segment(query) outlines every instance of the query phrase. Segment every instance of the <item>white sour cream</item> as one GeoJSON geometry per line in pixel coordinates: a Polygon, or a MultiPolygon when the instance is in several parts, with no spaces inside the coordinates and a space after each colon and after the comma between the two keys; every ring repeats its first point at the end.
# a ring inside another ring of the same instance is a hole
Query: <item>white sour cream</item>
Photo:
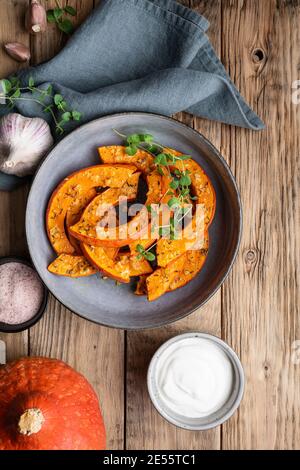
{"type": "Polygon", "coordinates": [[[160,357],[157,364],[157,377],[156,375],[158,394],[160,399],[165,406],[177,414],[190,418],[199,418],[208,416],[221,408],[228,400],[232,391],[234,376],[233,368],[230,360],[222,348],[215,343],[205,338],[196,337],[194,338],[185,338],[174,343],[165,350],[160,357]]]}

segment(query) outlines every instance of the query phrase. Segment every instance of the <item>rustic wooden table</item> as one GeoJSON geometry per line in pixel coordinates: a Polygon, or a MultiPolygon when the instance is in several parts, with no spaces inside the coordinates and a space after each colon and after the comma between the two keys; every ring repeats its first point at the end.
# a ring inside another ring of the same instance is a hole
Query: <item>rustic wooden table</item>
{"type": "MultiPolygon", "coordinates": [[[[45,317],[33,328],[25,333],[0,335],[7,345],[8,360],[24,355],[39,355],[61,358],[84,374],[98,392],[107,428],[108,449],[300,449],[300,365],[295,352],[295,341],[300,339],[300,320],[297,314],[299,291],[297,268],[299,261],[299,173],[300,137],[299,128],[300,106],[292,101],[292,83],[299,78],[300,50],[300,2],[293,0],[181,0],[186,4],[205,15],[211,22],[209,35],[225,66],[242,93],[267,124],[267,130],[259,133],[209,122],[182,113],[179,118],[208,137],[223,154],[235,174],[241,193],[244,211],[244,229],[240,252],[232,272],[222,288],[206,306],[191,316],[170,326],[151,331],[127,332],[101,327],[80,318],[67,310],[51,297],[45,317]],[[241,407],[231,420],[221,427],[204,433],[184,431],[167,424],[152,407],[146,390],[146,369],[152,354],[163,341],[175,334],[188,330],[202,330],[221,336],[237,351],[245,368],[246,378],[246,392],[241,407]]],[[[47,33],[30,38],[23,28],[23,15],[29,0],[0,0],[0,42],[19,41],[30,45],[33,65],[50,58],[64,45],[64,36],[51,26],[47,33]]],[[[27,254],[24,228],[24,216],[28,187],[9,193],[0,192],[0,255],[27,254]]],[[[61,1],[76,6],[79,12],[76,20],[80,23],[97,3],[92,0],[61,1]]],[[[0,77],[16,70],[16,63],[0,51],[0,77]]],[[[42,2],[51,7],[56,1],[42,2]]]]}

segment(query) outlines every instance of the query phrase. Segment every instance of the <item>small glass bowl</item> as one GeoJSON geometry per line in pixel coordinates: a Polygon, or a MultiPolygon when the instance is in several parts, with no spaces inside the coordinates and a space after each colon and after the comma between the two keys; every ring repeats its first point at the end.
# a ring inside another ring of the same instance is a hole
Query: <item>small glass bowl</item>
{"type": "MultiPolygon", "coordinates": [[[[48,290],[42,281],[40,280],[43,287],[44,293],[42,302],[38,311],[32,318],[25,322],[18,324],[11,324],[0,322],[0,332],[5,333],[17,333],[25,330],[31,327],[37,323],[40,319],[44,313],[47,305],[48,299],[48,290]]],[[[4,257],[0,258],[0,265],[13,262],[22,264],[31,267],[36,273],[36,271],[31,262],[26,259],[21,257],[16,257],[10,256],[8,257],[4,257]]]]}

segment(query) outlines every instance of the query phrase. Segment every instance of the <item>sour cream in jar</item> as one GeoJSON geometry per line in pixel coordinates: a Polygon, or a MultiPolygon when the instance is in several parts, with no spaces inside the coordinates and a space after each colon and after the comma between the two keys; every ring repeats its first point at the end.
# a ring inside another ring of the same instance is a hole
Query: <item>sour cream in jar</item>
{"type": "Polygon", "coordinates": [[[206,338],[198,337],[187,337],[175,342],[163,351],[156,364],[156,388],[159,399],[163,406],[176,414],[189,418],[200,418],[209,416],[223,407],[231,396],[234,382],[234,371],[230,359],[224,350],[216,343],[206,338]]]}

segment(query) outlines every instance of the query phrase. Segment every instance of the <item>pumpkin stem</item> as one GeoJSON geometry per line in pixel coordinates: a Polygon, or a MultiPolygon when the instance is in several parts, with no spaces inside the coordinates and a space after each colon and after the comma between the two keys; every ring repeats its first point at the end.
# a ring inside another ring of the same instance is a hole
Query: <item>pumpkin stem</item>
{"type": "Polygon", "coordinates": [[[43,414],[41,410],[37,408],[30,408],[25,411],[20,417],[18,424],[18,429],[21,434],[29,436],[35,433],[37,433],[41,430],[43,422],[45,421],[43,414]]]}

